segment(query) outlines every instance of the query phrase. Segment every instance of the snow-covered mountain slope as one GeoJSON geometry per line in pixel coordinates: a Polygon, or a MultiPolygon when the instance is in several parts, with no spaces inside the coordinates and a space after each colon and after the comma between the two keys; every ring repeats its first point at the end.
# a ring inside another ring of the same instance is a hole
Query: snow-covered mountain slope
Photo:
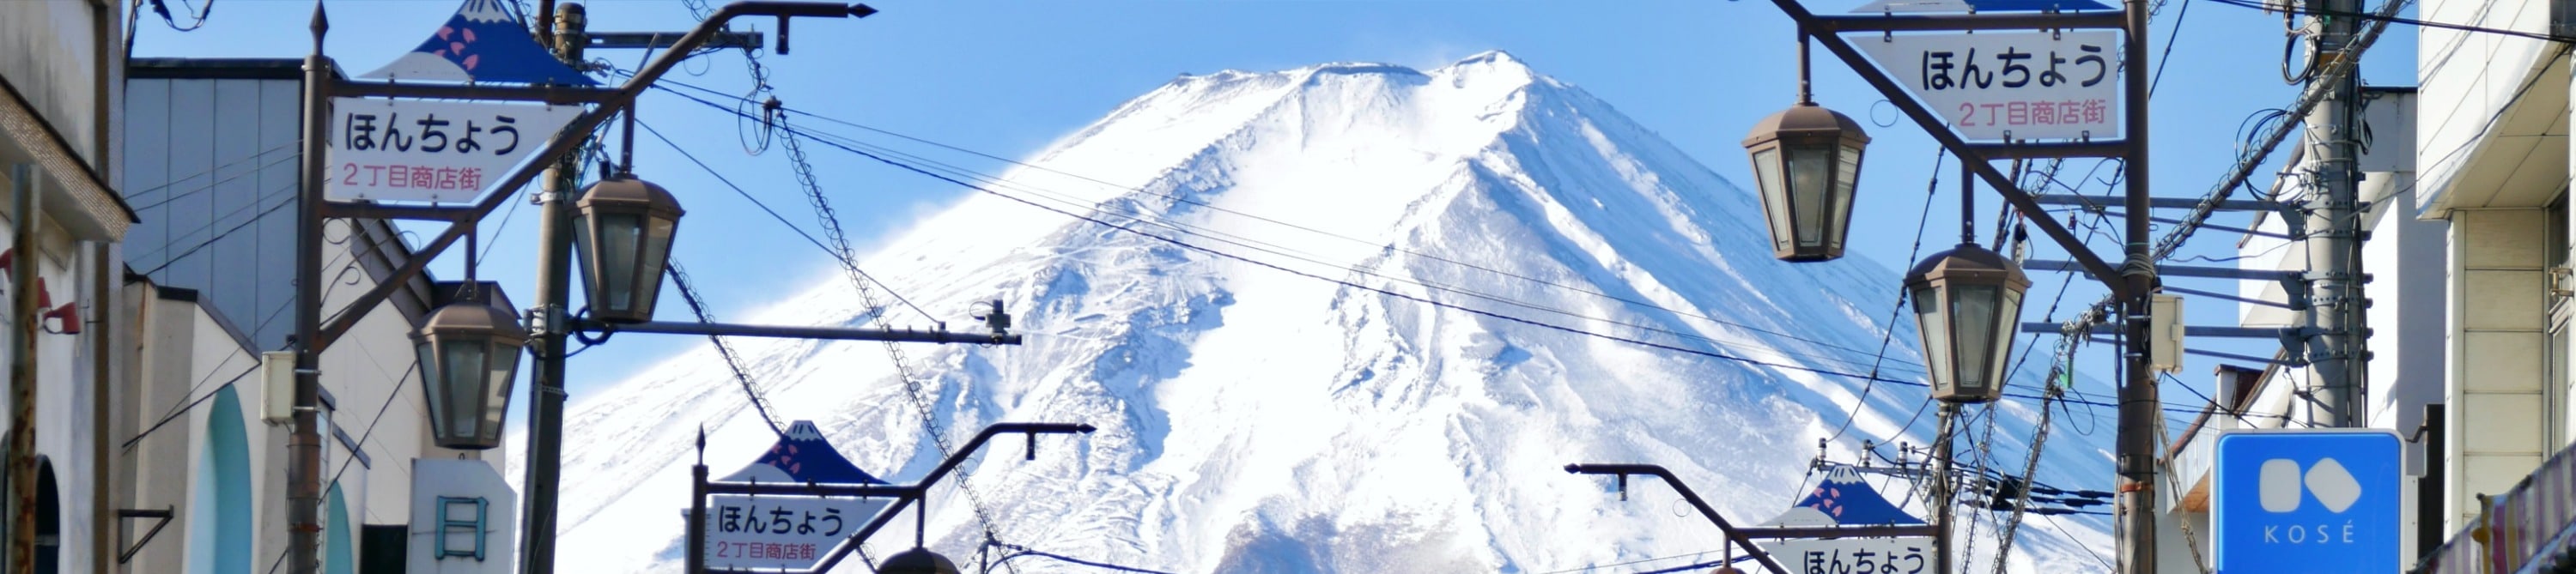
{"type": "MultiPolygon", "coordinates": [[[[1602,102],[1496,51],[1427,71],[1377,64],[1332,64],[1278,72],[1186,76],[1126,104],[991,187],[917,227],[865,262],[869,271],[933,312],[955,315],[996,296],[1017,316],[1025,347],[905,347],[935,425],[956,443],[993,421],[1062,421],[1098,425],[1087,438],[1040,437],[1036,461],[1022,461],[1019,440],[999,442],[974,466],[969,497],[954,478],[932,495],[929,545],[952,556],[971,557],[984,537],[973,506],[983,506],[1000,541],[1084,559],[1178,572],[1546,572],[1718,550],[1717,532],[1654,480],[1639,481],[1623,503],[1605,479],[1564,473],[1571,462],[1645,462],[1667,465],[1737,523],[1776,517],[1815,483],[1806,464],[1846,417],[1859,417],[1837,459],[1864,438],[1926,442],[1930,416],[1900,434],[1924,400],[1922,388],[1861,381],[1771,365],[1866,373],[1888,325],[1898,273],[1864,258],[1796,266],[1771,259],[1756,200],[1602,102]],[[1527,321],[1743,359],[1688,354],[1536,325],[1527,321]],[[1125,231],[1024,205],[1014,196],[1128,227],[1125,231]]],[[[774,440],[711,350],[700,349],[572,405],[564,474],[562,564],[599,571],[675,570],[695,426],[712,428],[708,462],[721,475],[754,457],[774,440]]],[[[940,458],[883,348],[875,344],[740,340],[739,348],[784,419],[812,419],[861,468],[900,483],[920,476],[940,458]]],[[[2086,547],[2109,548],[2103,521],[2063,517],[2060,528],[2025,528],[2010,561],[2015,571],[2097,570],[2086,547]]],[[[851,286],[835,280],[748,320],[858,326],[871,321],[851,286]]],[[[2098,439],[2059,432],[2040,481],[2100,489],[2111,474],[2098,439]]],[[[1995,464],[2017,474],[2037,412],[2019,403],[1996,408],[1995,464]]],[[[1910,326],[1900,326],[1883,372],[1920,379],[1910,326]]],[[[908,517],[868,546],[880,558],[911,543],[908,517]]],[[[1029,558],[1022,571],[1091,571],[1029,558]]],[[[1995,532],[1990,519],[1977,546],[1991,554],[1995,532]]],[[[1667,559],[1612,571],[1689,564],[1667,559]]],[[[926,324],[896,308],[897,323],[926,324]]]]}

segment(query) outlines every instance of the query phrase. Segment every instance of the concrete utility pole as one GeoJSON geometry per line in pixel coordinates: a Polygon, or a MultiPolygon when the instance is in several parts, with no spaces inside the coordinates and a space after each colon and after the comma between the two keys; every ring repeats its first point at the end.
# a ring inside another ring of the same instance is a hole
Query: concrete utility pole
{"type": "Polygon", "coordinates": [[[2366,405],[2361,404],[2363,339],[2358,170],[2359,81],[2357,72],[2330,76],[2314,73],[2361,54],[2345,50],[2359,30],[2359,0],[2305,0],[2318,27],[2308,82],[2329,81],[2323,98],[2304,120],[2315,185],[2309,190],[2305,245],[2310,263],[2309,278],[2315,298],[2306,317],[2317,332],[2309,340],[2314,405],[2309,423],[2321,427],[2362,427],[2366,405]]]}
{"type": "Polygon", "coordinates": [[[12,513],[8,539],[8,574],[33,574],[36,525],[37,471],[35,453],[36,342],[42,320],[36,295],[40,256],[37,249],[38,193],[31,164],[18,164],[12,167],[11,179],[13,183],[12,213],[13,241],[9,249],[14,252],[10,283],[14,334],[11,346],[10,381],[11,418],[7,446],[7,476],[12,513]]]}
{"type": "Polygon", "coordinates": [[[1959,404],[1944,402],[1936,406],[1939,410],[1933,458],[1934,465],[1931,488],[1934,525],[1938,528],[1935,540],[1937,562],[1932,570],[1933,574],[1950,574],[1956,570],[1953,526],[1955,499],[1952,477],[1953,467],[1953,428],[1959,404]]]}
{"type": "Polygon", "coordinates": [[[2126,574],[2157,573],[2156,504],[2157,459],[2163,450],[2158,431],[2163,415],[2156,371],[2150,367],[2153,339],[2150,335],[2152,300],[2159,283],[2149,217],[2151,210],[2148,74],[2149,1],[2124,0],[2123,81],[2127,106],[2124,130],[2128,146],[2123,156],[2125,231],[2125,257],[2120,272],[2125,285],[2121,311],[2125,331],[2122,363],[2123,383],[2119,390],[2116,501],[2119,573],[2126,574]]]}
{"type": "Polygon", "coordinates": [[[321,302],[324,189],[333,63],[322,55],[323,40],[329,26],[322,4],[317,0],[310,26],[314,46],[303,65],[303,132],[301,144],[295,290],[297,330],[294,341],[292,424],[289,440],[289,574],[313,574],[321,570],[323,464],[319,408],[319,357],[325,346],[320,340],[322,315],[321,302]]]}
{"type": "MultiPolygon", "coordinates": [[[[546,171],[541,198],[538,267],[535,305],[530,311],[533,330],[531,390],[524,478],[519,572],[526,574],[550,574],[554,568],[555,500],[559,488],[567,345],[571,323],[565,309],[568,300],[572,252],[573,196],[580,187],[582,153],[577,151],[564,155],[546,171]]],[[[553,48],[560,60],[580,70],[586,45],[586,8],[580,4],[565,4],[558,9],[554,0],[543,0],[541,12],[553,14],[553,48]]],[[[576,151],[588,145],[586,134],[565,133],[564,137],[584,138],[572,148],[576,151]]]]}

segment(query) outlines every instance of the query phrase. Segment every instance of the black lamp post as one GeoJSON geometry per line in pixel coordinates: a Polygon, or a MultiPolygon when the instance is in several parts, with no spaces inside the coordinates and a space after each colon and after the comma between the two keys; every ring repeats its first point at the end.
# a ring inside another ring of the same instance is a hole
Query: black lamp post
{"type": "MultiPolygon", "coordinates": [[[[478,298],[469,296],[438,308],[413,335],[425,389],[435,444],[445,449],[484,450],[498,446],[504,417],[521,352],[529,337],[513,315],[478,298]]],[[[465,289],[476,288],[469,282],[465,289]]]]}
{"type": "Polygon", "coordinates": [[[922,547],[916,547],[888,557],[876,570],[877,574],[959,574],[959,570],[950,559],[922,547]]]}
{"type": "Polygon", "coordinates": [[[1834,260],[1842,255],[1860,162],[1870,138],[1852,118],[1813,103],[1807,72],[1806,37],[1800,34],[1800,91],[1798,103],[1757,123],[1743,143],[1752,162],[1777,259],[1798,262],[1834,260]]]}
{"type": "Polygon", "coordinates": [[[1971,242],[1964,242],[1953,249],[1932,255],[1909,271],[1906,280],[1931,377],[1933,398],[1952,403],[1985,403],[2000,397],[2007,360],[2014,342],[2013,334],[2023,297],[2030,283],[2019,266],[2001,255],[1971,242]]]}
{"type": "Polygon", "coordinates": [[[578,213],[574,243],[581,262],[591,319],[614,323],[639,323],[651,320],[679,218],[684,214],[676,199],[662,187],[622,173],[602,180],[588,187],[575,205],[578,213]]]}

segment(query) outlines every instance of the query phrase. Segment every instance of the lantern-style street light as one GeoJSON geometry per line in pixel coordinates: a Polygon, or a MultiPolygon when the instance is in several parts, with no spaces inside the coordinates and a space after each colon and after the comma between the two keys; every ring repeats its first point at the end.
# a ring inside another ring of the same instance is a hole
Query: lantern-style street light
{"type": "Polygon", "coordinates": [[[1923,350],[1932,379],[1932,398],[1951,403],[1985,403],[1999,398],[2023,296],[2030,284],[2020,267],[2002,255],[1971,242],[1965,242],[1948,251],[1934,254],[1910,270],[1904,283],[1912,301],[1923,350]]]}
{"type": "Polygon", "coordinates": [[[959,569],[948,558],[921,547],[915,547],[887,558],[876,570],[877,574],[959,574],[959,569]]]}
{"type": "MultiPolygon", "coordinates": [[[[499,446],[502,425],[522,348],[529,337],[512,314],[471,295],[437,308],[414,335],[435,444],[445,449],[484,450],[499,446]]],[[[470,278],[463,289],[477,289],[470,278]]]]}
{"type": "Polygon", "coordinates": [[[1799,45],[1800,91],[1798,103],[1757,123],[1743,143],[1752,162],[1777,259],[1796,262],[1833,260],[1842,256],[1861,158],[1870,138],[1852,118],[1813,103],[1807,68],[1807,39],[1802,32],[1799,45]]]}
{"type": "Polygon", "coordinates": [[[581,260],[591,319],[614,323],[639,323],[651,320],[679,218],[685,213],[676,200],[665,188],[621,173],[588,186],[575,205],[578,212],[574,247],[581,260]]]}

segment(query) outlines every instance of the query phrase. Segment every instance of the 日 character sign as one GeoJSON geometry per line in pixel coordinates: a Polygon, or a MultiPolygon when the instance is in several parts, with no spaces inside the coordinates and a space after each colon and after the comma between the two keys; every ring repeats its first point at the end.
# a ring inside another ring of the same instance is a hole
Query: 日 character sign
{"type": "Polygon", "coordinates": [[[2054,32],[1994,32],[1888,36],[1880,38],[1852,37],[1852,42],[1967,140],[1987,141],[2069,139],[2120,140],[2125,110],[2119,70],[2120,35],[2108,30],[2054,32]]]}
{"type": "Polygon", "coordinates": [[[473,201],[485,187],[495,183],[581,113],[579,107],[357,98],[335,98],[331,129],[328,133],[329,161],[325,175],[327,198],[334,200],[465,202],[473,201]]]}

